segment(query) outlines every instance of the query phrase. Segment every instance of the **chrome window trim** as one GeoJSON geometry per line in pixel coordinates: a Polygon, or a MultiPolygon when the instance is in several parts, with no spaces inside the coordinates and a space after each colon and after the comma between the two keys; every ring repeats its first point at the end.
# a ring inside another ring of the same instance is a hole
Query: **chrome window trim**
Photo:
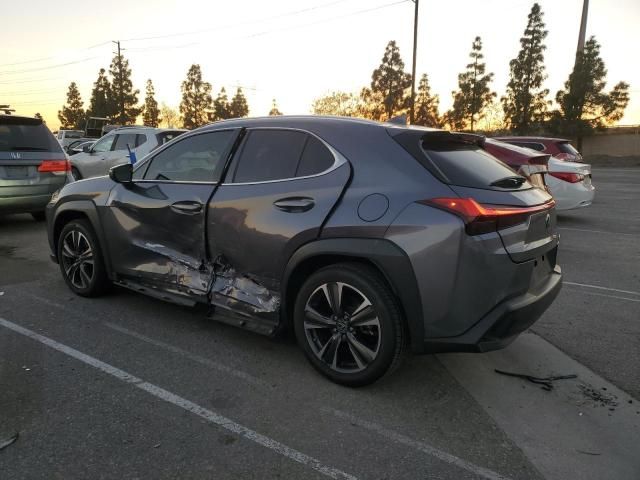
{"type": "Polygon", "coordinates": [[[221,183],[220,186],[241,186],[267,184],[308,179],[319,177],[330,173],[348,162],[344,156],[324,140],[314,133],[300,128],[280,127],[271,127],[255,126],[257,127],[246,128],[247,132],[258,130],[270,130],[295,131],[303,133],[313,137],[320,141],[330,152],[333,155],[334,159],[332,166],[325,170],[316,174],[296,177],[291,177],[280,179],[250,182],[228,183],[221,183]]]}

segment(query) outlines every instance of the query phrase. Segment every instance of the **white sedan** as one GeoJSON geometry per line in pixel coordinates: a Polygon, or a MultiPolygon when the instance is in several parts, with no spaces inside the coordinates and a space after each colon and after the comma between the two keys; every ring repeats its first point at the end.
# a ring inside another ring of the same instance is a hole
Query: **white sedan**
{"type": "Polygon", "coordinates": [[[560,211],[585,207],[592,204],[595,194],[595,189],[592,184],[591,165],[583,163],[565,161],[552,157],[548,161],[548,172],[545,179],[547,185],[556,202],[556,210],[560,211]]]}

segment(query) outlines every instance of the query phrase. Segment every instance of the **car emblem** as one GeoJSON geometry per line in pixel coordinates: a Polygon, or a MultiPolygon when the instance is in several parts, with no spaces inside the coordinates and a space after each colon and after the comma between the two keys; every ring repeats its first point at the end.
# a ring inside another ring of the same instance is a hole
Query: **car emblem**
{"type": "Polygon", "coordinates": [[[550,214],[547,214],[545,218],[545,223],[546,229],[549,229],[550,227],[550,221],[551,219],[550,214]]]}
{"type": "Polygon", "coordinates": [[[10,157],[13,159],[20,159],[21,157],[20,153],[16,152],[11,152],[10,157]]]}

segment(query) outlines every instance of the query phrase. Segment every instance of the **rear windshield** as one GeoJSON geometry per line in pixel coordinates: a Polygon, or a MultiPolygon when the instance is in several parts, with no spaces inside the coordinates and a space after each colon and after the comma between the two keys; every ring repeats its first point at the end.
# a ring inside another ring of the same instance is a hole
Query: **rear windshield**
{"type": "Polygon", "coordinates": [[[577,149],[574,148],[570,143],[566,142],[561,142],[557,144],[558,148],[561,152],[577,156],[581,155],[580,154],[577,149]]]}
{"type": "Polygon", "coordinates": [[[515,172],[505,164],[477,146],[455,142],[439,142],[423,146],[423,151],[448,181],[447,183],[459,186],[478,188],[491,188],[492,183],[505,178],[517,176],[515,172]]]}
{"type": "Polygon", "coordinates": [[[164,144],[172,140],[177,137],[183,133],[185,133],[182,131],[167,131],[156,134],[158,139],[159,143],[160,144],[164,144]]]}
{"type": "Polygon", "coordinates": [[[61,146],[46,126],[39,121],[6,117],[0,117],[0,151],[4,152],[19,151],[33,151],[62,152],[61,146]]]}

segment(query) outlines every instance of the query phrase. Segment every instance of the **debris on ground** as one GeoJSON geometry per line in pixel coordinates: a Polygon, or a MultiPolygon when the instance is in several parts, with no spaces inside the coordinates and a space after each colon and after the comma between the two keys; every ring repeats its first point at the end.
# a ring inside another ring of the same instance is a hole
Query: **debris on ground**
{"type": "Polygon", "coordinates": [[[596,456],[598,456],[602,454],[600,453],[592,452],[576,449],[577,452],[580,453],[587,455],[596,456]]]}
{"type": "Polygon", "coordinates": [[[531,375],[512,372],[503,371],[498,369],[494,369],[496,373],[503,375],[510,376],[527,380],[530,382],[541,385],[541,388],[547,391],[551,391],[554,387],[553,382],[559,380],[570,379],[574,379],[578,376],[574,374],[556,376],[540,377],[536,377],[531,375]]]}
{"type": "Polygon", "coordinates": [[[602,391],[596,389],[588,385],[584,384],[580,384],[579,388],[583,396],[589,401],[593,402],[594,406],[607,407],[612,411],[617,407],[619,403],[616,395],[609,393],[605,393],[605,388],[602,389],[602,391]]]}
{"type": "Polygon", "coordinates": [[[13,436],[6,439],[0,439],[0,450],[2,450],[16,442],[19,436],[19,432],[16,432],[13,436]]]}

